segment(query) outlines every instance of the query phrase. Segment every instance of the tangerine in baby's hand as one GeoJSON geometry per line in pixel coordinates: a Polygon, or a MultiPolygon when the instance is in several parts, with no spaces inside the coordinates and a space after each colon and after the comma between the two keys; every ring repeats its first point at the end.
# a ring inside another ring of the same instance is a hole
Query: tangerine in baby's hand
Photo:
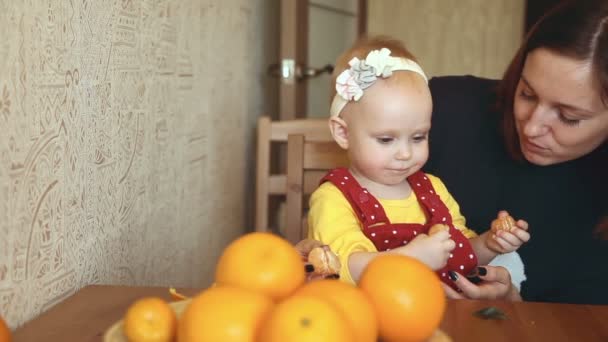
{"type": "Polygon", "coordinates": [[[339,274],[341,266],[341,264],[337,256],[330,250],[328,246],[324,245],[325,246],[316,247],[311,250],[308,256],[308,262],[314,266],[314,272],[318,274],[326,275],[339,274]]]}
{"type": "Polygon", "coordinates": [[[510,215],[506,215],[501,217],[500,217],[492,221],[491,226],[491,231],[495,233],[501,230],[505,231],[510,232],[514,231],[517,227],[515,220],[510,215]]]}
{"type": "Polygon", "coordinates": [[[449,233],[449,228],[447,225],[443,224],[433,224],[435,225],[431,226],[428,232],[428,235],[432,235],[438,232],[443,231],[448,231],[449,233]]]}

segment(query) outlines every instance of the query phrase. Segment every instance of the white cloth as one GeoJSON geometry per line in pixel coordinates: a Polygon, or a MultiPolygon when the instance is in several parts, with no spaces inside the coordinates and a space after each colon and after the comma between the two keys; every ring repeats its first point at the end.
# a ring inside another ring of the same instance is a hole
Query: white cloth
{"type": "Polygon", "coordinates": [[[491,261],[488,266],[501,266],[507,269],[511,276],[512,284],[520,291],[522,283],[527,279],[525,273],[525,269],[524,264],[521,258],[517,252],[512,252],[504,254],[500,254],[491,261]]]}

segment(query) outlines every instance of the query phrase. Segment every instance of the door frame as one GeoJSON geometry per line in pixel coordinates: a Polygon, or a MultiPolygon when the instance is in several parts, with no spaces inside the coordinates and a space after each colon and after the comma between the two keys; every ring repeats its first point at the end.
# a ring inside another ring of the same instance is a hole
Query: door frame
{"type": "MultiPolygon", "coordinates": [[[[301,69],[308,66],[308,48],[309,0],[280,0],[280,5],[279,76],[279,97],[278,120],[288,120],[306,117],[307,109],[307,95],[306,78],[299,80],[297,76],[301,69]]],[[[359,37],[367,33],[367,0],[358,0],[357,24],[359,37]]]]}
{"type": "Polygon", "coordinates": [[[308,0],[281,0],[280,5],[280,37],[279,66],[280,70],[279,99],[279,120],[288,120],[302,117],[306,112],[306,87],[299,85],[295,74],[297,65],[307,65],[308,43],[308,0]],[[285,60],[291,60],[296,64],[290,65],[285,64],[285,60]],[[285,73],[290,73],[289,78],[284,78],[288,75],[285,73]],[[302,112],[298,112],[297,108],[300,108],[302,112]]]}

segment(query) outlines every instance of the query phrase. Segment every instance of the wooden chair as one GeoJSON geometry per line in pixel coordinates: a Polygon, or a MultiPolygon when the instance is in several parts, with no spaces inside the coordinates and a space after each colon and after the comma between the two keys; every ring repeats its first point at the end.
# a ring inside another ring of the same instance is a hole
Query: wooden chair
{"type": "Polygon", "coordinates": [[[283,158],[275,158],[281,155],[276,153],[281,145],[285,151],[289,134],[297,134],[305,137],[307,141],[328,141],[332,139],[328,126],[327,119],[301,119],[281,121],[272,121],[267,117],[260,117],[258,120],[257,143],[255,199],[255,220],[254,227],[256,231],[269,231],[271,227],[269,223],[269,204],[271,198],[284,198],[287,193],[287,186],[286,163],[278,163],[270,157],[285,161],[283,153],[283,158]],[[278,172],[271,173],[271,164],[278,165],[278,172]]]}
{"type": "Polygon", "coordinates": [[[330,169],[348,165],[347,153],[337,145],[331,136],[327,139],[310,139],[302,134],[292,134],[288,136],[287,159],[287,181],[286,210],[287,218],[284,234],[287,239],[294,243],[306,237],[308,228],[307,223],[308,196],[317,188],[320,180],[330,169]]]}

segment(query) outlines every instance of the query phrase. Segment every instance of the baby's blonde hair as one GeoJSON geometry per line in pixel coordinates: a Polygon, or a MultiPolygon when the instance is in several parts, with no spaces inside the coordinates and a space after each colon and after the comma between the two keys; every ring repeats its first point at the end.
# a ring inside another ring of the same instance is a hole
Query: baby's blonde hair
{"type": "Polygon", "coordinates": [[[335,64],[334,70],[332,74],[332,84],[330,92],[330,101],[334,98],[336,91],[335,86],[338,75],[350,67],[348,63],[352,58],[356,57],[364,60],[369,53],[374,50],[380,50],[383,48],[388,48],[391,52],[391,56],[406,58],[418,63],[414,55],[405,47],[404,43],[399,40],[389,36],[383,35],[374,36],[364,37],[360,39],[352,46],[338,57],[335,64]]]}

